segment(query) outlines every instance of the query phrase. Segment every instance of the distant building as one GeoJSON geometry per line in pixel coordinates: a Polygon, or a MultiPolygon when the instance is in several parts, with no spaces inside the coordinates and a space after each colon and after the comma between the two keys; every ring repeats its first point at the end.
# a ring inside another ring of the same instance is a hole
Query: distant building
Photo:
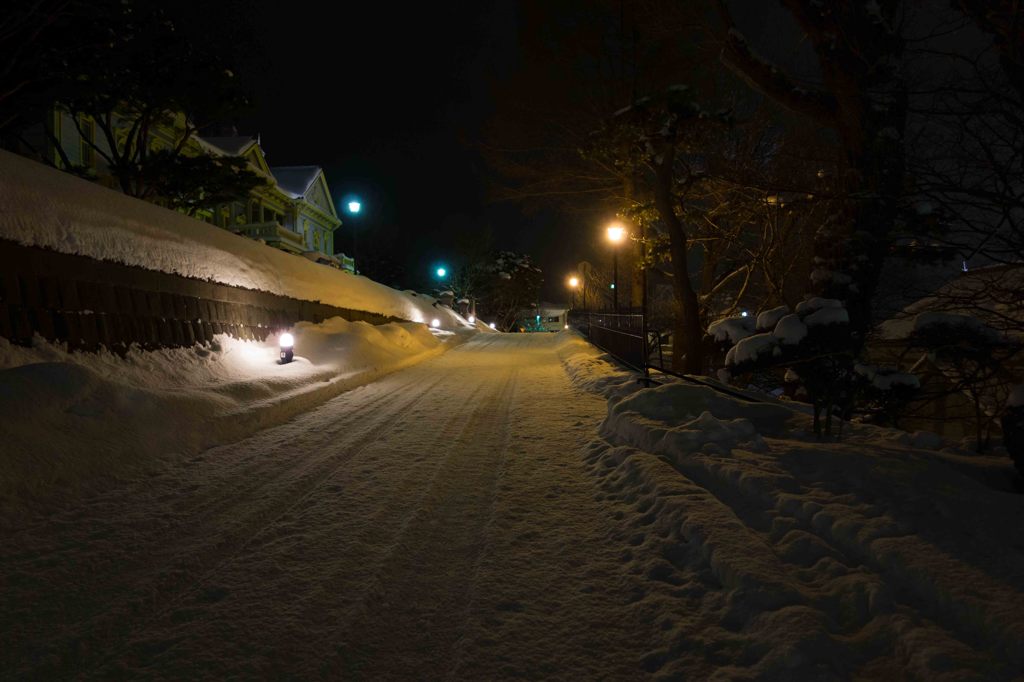
{"type": "Polygon", "coordinates": [[[561,331],[566,328],[569,306],[562,304],[545,303],[543,302],[539,305],[521,311],[517,316],[517,327],[526,332],[554,332],[561,331]]]}
{"type": "MultiPolygon", "coordinates": [[[[254,172],[266,178],[267,184],[252,191],[248,198],[197,212],[196,218],[323,264],[354,271],[354,261],[350,258],[334,255],[334,232],[342,223],[337,213],[322,169],[318,166],[269,166],[259,139],[247,136],[207,137],[193,136],[186,145],[184,153],[245,157],[254,172]]],[[[88,119],[76,120],[66,112],[52,110],[44,126],[25,134],[26,147],[17,151],[40,158],[58,167],[70,164],[93,170],[96,181],[112,189],[120,189],[109,171],[106,160],[86,139],[91,140],[101,151],[109,151],[105,136],[98,134],[94,122],[88,119]],[[60,143],[59,151],[46,133],[48,129],[60,143]]],[[[150,147],[154,150],[170,148],[184,134],[185,118],[179,114],[168,126],[150,132],[150,147]]]]}

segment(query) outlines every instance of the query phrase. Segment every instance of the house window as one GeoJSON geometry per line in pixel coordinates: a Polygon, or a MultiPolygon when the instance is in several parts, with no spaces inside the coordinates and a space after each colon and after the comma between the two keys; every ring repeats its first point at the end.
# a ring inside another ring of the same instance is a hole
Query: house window
{"type": "Polygon", "coordinates": [[[90,118],[84,117],[80,119],[80,130],[81,134],[80,145],[80,157],[82,165],[92,167],[95,163],[95,151],[92,144],[95,139],[95,122],[90,118]]]}

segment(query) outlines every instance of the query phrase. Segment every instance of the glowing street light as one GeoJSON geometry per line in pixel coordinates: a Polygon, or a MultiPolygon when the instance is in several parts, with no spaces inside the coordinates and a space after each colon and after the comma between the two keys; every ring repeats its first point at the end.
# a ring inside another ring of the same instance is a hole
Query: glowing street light
{"type": "Polygon", "coordinates": [[[615,223],[608,226],[606,230],[606,236],[612,246],[613,256],[613,281],[611,287],[613,291],[613,306],[616,313],[618,312],[617,264],[617,247],[626,238],[626,229],[620,224],[615,223]]]}
{"type": "MultiPolygon", "coordinates": [[[[570,288],[571,292],[571,304],[570,309],[575,309],[575,295],[576,289],[578,289],[580,285],[580,279],[576,276],[572,276],[568,279],[567,283],[570,288]]],[[[585,290],[584,292],[584,298],[585,296],[585,290]]]]}
{"type": "Polygon", "coordinates": [[[441,323],[439,319],[438,318],[434,318],[433,320],[432,318],[430,325],[431,327],[436,329],[440,327],[441,323]]]}
{"type": "MultiPolygon", "coordinates": [[[[350,228],[352,236],[352,247],[353,271],[358,275],[358,264],[359,260],[358,249],[358,231],[356,228],[359,221],[354,219],[350,228]]],[[[361,211],[361,201],[357,198],[353,196],[346,204],[346,208],[348,213],[353,216],[357,216],[361,211]]]]}
{"type": "Polygon", "coordinates": [[[436,270],[436,274],[438,278],[442,278],[442,279],[446,276],[447,272],[446,268],[444,267],[438,267],[436,270]]]}
{"type": "Polygon", "coordinates": [[[279,337],[280,355],[280,363],[285,364],[290,363],[293,359],[294,337],[289,333],[284,333],[279,337]]]}

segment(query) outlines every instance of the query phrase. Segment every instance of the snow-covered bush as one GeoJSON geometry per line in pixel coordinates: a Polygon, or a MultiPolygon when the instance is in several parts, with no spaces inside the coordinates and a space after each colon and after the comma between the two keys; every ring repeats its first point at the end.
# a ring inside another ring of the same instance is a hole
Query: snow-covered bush
{"type": "Polygon", "coordinates": [[[877,367],[857,362],[854,367],[854,386],[860,407],[867,411],[872,420],[887,425],[899,428],[899,421],[907,406],[917,394],[920,388],[920,381],[916,375],[902,372],[894,368],[877,367]]]}
{"type": "Polygon", "coordinates": [[[833,406],[839,406],[844,413],[848,413],[852,402],[854,376],[852,355],[846,350],[849,346],[849,316],[841,301],[824,298],[810,298],[797,305],[793,313],[777,308],[758,316],[758,328],[763,321],[766,327],[774,318],[775,324],[771,330],[747,336],[737,341],[728,352],[725,359],[726,368],[734,375],[772,367],[790,367],[795,369],[794,377],[798,376],[814,409],[814,426],[816,435],[830,435],[833,406]],[[824,414],[824,424],[820,418],[824,414]]]}

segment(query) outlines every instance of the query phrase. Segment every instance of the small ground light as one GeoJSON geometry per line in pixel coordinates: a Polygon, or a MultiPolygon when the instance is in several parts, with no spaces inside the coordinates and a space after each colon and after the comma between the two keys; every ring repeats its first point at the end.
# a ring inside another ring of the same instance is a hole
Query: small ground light
{"type": "Polygon", "coordinates": [[[468,318],[468,322],[472,324],[475,323],[476,319],[474,315],[469,315],[468,318]]]}
{"type": "Polygon", "coordinates": [[[289,333],[285,333],[280,336],[279,342],[280,350],[280,360],[281,364],[285,364],[290,363],[293,359],[294,337],[289,333]]]}
{"type": "Polygon", "coordinates": [[[492,322],[487,325],[492,329],[496,329],[496,323],[492,322]]]}
{"type": "Polygon", "coordinates": [[[439,319],[436,318],[431,321],[430,326],[433,328],[439,328],[441,323],[439,319]]]}
{"type": "Polygon", "coordinates": [[[741,314],[742,317],[746,317],[748,316],[748,312],[746,311],[742,311],[741,314]]]}
{"type": "Polygon", "coordinates": [[[568,330],[570,325],[566,324],[564,325],[564,329],[568,330]]]}

